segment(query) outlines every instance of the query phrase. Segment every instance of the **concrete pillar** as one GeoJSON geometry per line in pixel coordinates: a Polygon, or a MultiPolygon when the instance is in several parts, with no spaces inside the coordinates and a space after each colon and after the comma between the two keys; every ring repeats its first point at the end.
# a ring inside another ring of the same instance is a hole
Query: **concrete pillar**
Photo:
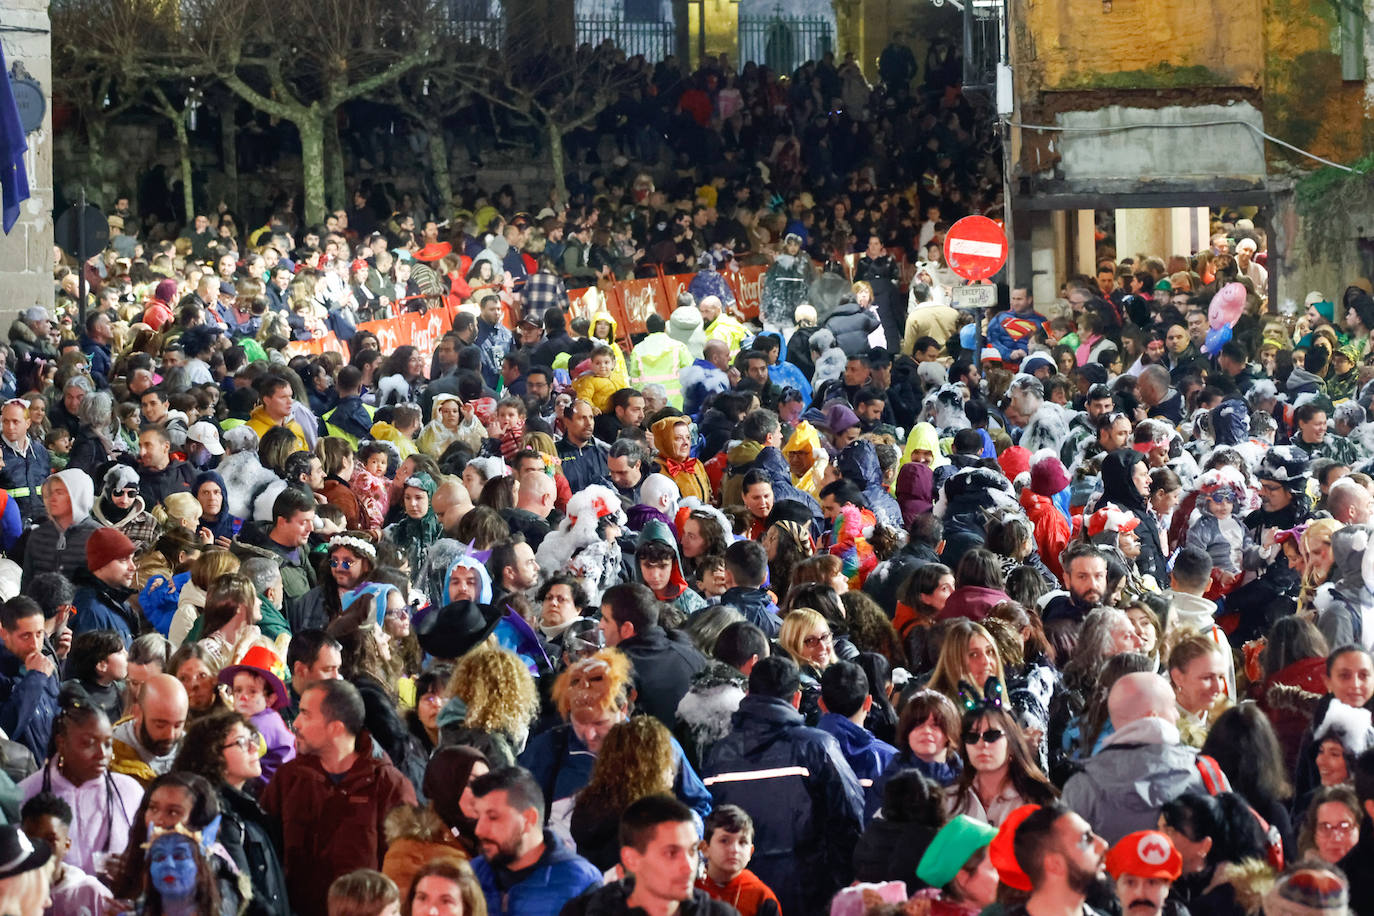
{"type": "Polygon", "coordinates": [[[1116,213],[1116,250],[1118,260],[1128,257],[1138,259],[1155,255],[1167,258],[1167,249],[1171,234],[1171,209],[1117,209],[1116,213]]]}
{"type": "Polygon", "coordinates": [[[1044,314],[1047,307],[1057,299],[1061,279],[1065,274],[1063,254],[1065,247],[1066,212],[1062,211],[1030,211],[1022,217],[1018,214],[1021,223],[1028,225],[1030,241],[1030,272],[1029,281],[1033,298],[1037,305],[1037,310],[1044,314]]]}
{"type": "Polygon", "coordinates": [[[1095,272],[1096,261],[1095,222],[1095,215],[1093,210],[1074,210],[1076,225],[1076,243],[1074,255],[1075,259],[1074,272],[1092,276],[1095,272]]]}
{"type": "Polygon", "coordinates": [[[47,98],[47,106],[41,127],[26,137],[29,149],[24,158],[31,196],[21,207],[21,215],[8,235],[0,235],[0,319],[6,327],[17,312],[36,304],[52,309],[54,297],[52,274],[53,226],[53,167],[51,103],[52,78],[50,25],[47,0],[5,0],[4,26],[24,31],[6,31],[2,34],[7,64],[12,68],[18,62],[41,85],[47,98]]]}

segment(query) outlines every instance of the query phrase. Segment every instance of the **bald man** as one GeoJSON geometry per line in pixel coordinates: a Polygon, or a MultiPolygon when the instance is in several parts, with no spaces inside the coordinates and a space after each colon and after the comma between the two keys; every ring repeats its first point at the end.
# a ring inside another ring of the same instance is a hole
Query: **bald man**
{"type": "Polygon", "coordinates": [[[432,499],[434,511],[440,521],[447,536],[451,536],[461,519],[473,506],[470,493],[459,478],[446,478],[438,487],[432,499]]]}
{"type": "Polygon", "coordinates": [[[176,677],[168,674],[155,674],[146,681],[130,716],[120,721],[114,728],[112,771],[129,775],[146,787],[158,776],[170,771],[184,734],[188,711],[188,698],[184,687],[176,677]]]}
{"type": "Polygon", "coordinates": [[[501,513],[513,532],[521,532],[533,550],[537,550],[543,539],[549,532],[555,520],[551,517],[556,499],[556,485],[553,479],[541,470],[527,469],[521,474],[516,506],[501,513]]]}
{"type": "Polygon", "coordinates": [[[1080,815],[1108,842],[1114,844],[1123,837],[1137,830],[1156,829],[1162,804],[1187,792],[1207,793],[1197,766],[1197,751],[1180,743],[1176,725],[1178,714],[1173,690],[1164,678],[1150,671],[1124,675],[1113,686],[1107,700],[1113,731],[1103,742],[1100,750],[1086,761],[1083,770],[1068,780],[1061,800],[1080,815]]]}
{"type": "Polygon", "coordinates": [[[1342,477],[1331,486],[1327,499],[1327,508],[1334,519],[1345,524],[1368,524],[1374,517],[1374,497],[1366,487],[1350,477],[1342,477]]]}

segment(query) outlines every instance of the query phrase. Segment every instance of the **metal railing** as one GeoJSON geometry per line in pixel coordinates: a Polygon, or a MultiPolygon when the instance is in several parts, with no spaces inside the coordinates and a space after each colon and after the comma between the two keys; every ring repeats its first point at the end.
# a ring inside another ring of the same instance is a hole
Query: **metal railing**
{"type": "Polygon", "coordinates": [[[440,27],[450,35],[455,35],[467,42],[475,42],[486,48],[501,49],[504,45],[506,25],[503,6],[499,1],[494,3],[489,0],[447,0],[445,17],[440,27]]]}
{"type": "Polygon", "coordinates": [[[741,17],[739,21],[739,60],[746,62],[752,61],[783,75],[790,74],[807,61],[820,59],[834,47],[831,23],[824,16],[791,16],[779,11],[767,17],[741,17]]]}
{"type": "Polygon", "coordinates": [[[597,45],[608,39],[628,57],[643,55],[650,63],[657,63],[674,52],[675,38],[675,25],[670,21],[652,20],[644,21],[628,20],[610,17],[596,17],[576,16],[574,20],[576,41],[579,45],[586,43],[597,45]]]}

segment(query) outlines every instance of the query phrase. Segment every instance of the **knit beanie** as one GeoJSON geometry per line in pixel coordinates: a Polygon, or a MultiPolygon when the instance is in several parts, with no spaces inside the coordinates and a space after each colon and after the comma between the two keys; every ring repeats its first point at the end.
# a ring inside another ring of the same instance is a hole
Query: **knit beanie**
{"type": "Polygon", "coordinates": [[[87,566],[92,572],[97,571],[112,561],[132,556],[135,551],[135,545],[124,533],[115,528],[101,527],[91,534],[86,545],[86,556],[87,566]]]}
{"type": "Polygon", "coordinates": [[[975,853],[988,846],[997,834],[997,829],[964,815],[957,815],[942,827],[922,856],[916,871],[917,877],[931,887],[942,888],[951,881],[975,853]]]}
{"type": "Polygon", "coordinates": [[[1031,481],[1031,489],[1035,494],[1046,497],[1053,497],[1068,487],[1070,480],[1062,462],[1046,449],[1032,458],[1030,467],[1031,481]]]}
{"type": "Polygon", "coordinates": [[[1349,896],[1346,883],[1334,873],[1324,868],[1313,867],[1300,869],[1280,878],[1263,899],[1263,912],[1268,916],[1320,916],[1324,914],[1344,914],[1348,912],[1349,896]]]}

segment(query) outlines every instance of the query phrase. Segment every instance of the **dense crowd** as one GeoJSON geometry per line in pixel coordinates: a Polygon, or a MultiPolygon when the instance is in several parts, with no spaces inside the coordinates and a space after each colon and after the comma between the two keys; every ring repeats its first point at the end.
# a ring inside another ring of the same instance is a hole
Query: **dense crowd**
{"type": "MultiPolygon", "coordinates": [[[[242,239],[231,217],[197,217],[178,238],[140,236],[125,205],[112,214],[109,251],[57,273],[58,313],[30,307],[11,324],[0,383],[0,729],[0,893],[15,912],[67,914],[602,914],[1003,913],[1374,913],[1374,701],[1373,387],[1374,302],[1365,279],[1290,316],[1268,301],[1264,235],[1238,216],[1218,220],[1208,248],[1192,255],[1134,256],[1102,248],[1095,275],[1067,277],[1055,302],[1012,287],[987,314],[955,309],[939,249],[947,223],[987,190],[966,187],[937,139],[927,169],[889,194],[856,173],[805,192],[701,168],[660,192],[647,172],[531,218],[506,191],[443,225],[388,199],[384,226],[368,225],[372,194],[298,237],[289,210],[242,239]],[[569,302],[566,288],[650,264],[696,272],[687,292],[633,336],[595,301],[569,302]],[[452,327],[432,350],[382,346],[363,320],[437,308],[452,311],[452,327]],[[759,318],[745,316],[716,269],[751,257],[768,266],[759,318]],[[300,352],[329,330],[347,351],[300,352]],[[598,237],[614,239],[619,261],[593,262],[598,237]]],[[[956,93],[895,97],[903,114],[960,106],[956,93]]],[[[735,80],[690,79],[717,108],[735,80]]]]}

